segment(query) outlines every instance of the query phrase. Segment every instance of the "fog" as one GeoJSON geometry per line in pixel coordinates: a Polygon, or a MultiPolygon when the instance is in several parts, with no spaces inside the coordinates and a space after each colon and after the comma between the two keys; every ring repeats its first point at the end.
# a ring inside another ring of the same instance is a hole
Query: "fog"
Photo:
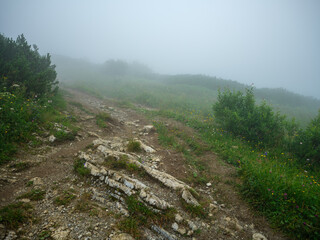
{"type": "Polygon", "coordinates": [[[178,74],[182,73],[211,75],[248,84],[254,83],[258,87],[284,88],[302,94],[320,98],[320,0],[207,0],[135,0],[98,1],[62,0],[51,1],[39,0],[0,0],[0,33],[15,39],[22,32],[30,44],[36,44],[42,53],[59,54],[88,60],[97,63],[101,63],[109,59],[120,59],[145,63],[156,72],[170,74],[178,74]]]}

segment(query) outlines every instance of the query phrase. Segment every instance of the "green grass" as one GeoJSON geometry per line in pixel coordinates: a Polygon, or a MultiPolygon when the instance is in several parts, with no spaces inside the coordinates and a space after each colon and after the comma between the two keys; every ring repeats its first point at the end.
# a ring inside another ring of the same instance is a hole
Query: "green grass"
{"type": "Polygon", "coordinates": [[[6,206],[5,206],[0,209],[0,223],[11,229],[17,229],[21,224],[25,223],[31,218],[31,214],[30,211],[33,207],[29,204],[19,202],[17,203],[10,204],[6,206]]]}
{"type": "Polygon", "coordinates": [[[112,119],[110,115],[111,114],[109,114],[105,112],[100,112],[100,113],[96,115],[96,122],[99,127],[103,128],[107,128],[107,123],[111,121],[112,119]]]}
{"type": "Polygon", "coordinates": [[[54,199],[54,203],[59,206],[62,205],[64,205],[65,206],[70,204],[72,200],[76,198],[76,196],[69,191],[64,191],[62,194],[54,199]]]}
{"type": "Polygon", "coordinates": [[[43,200],[45,196],[46,192],[45,190],[36,189],[32,189],[30,192],[23,194],[17,198],[20,199],[27,198],[33,201],[36,201],[43,200]]]}
{"type": "MultiPolygon", "coordinates": [[[[32,134],[35,133],[41,135],[43,129],[49,130],[52,133],[54,122],[62,123],[63,125],[72,129],[72,123],[76,120],[71,116],[66,116],[62,113],[66,108],[66,103],[60,90],[56,95],[49,98],[44,97],[42,98],[25,98],[18,94],[0,91],[0,165],[10,161],[14,159],[14,155],[19,148],[26,143],[31,141],[31,146],[35,147],[40,144],[32,134]]],[[[58,137],[64,134],[58,133],[58,137]]]]}
{"type": "Polygon", "coordinates": [[[282,152],[277,149],[263,149],[258,145],[254,146],[251,142],[243,138],[237,138],[222,129],[216,127],[214,123],[214,119],[208,120],[204,120],[197,116],[182,116],[172,112],[158,111],[147,114],[170,117],[184,123],[197,130],[204,142],[226,162],[237,167],[244,184],[241,187],[243,196],[255,207],[270,219],[273,224],[279,227],[286,232],[292,237],[299,239],[309,238],[310,239],[318,239],[320,224],[319,220],[320,210],[320,180],[318,172],[303,169],[293,158],[289,153],[282,152]]]}
{"type": "Polygon", "coordinates": [[[85,162],[85,160],[80,159],[76,159],[74,162],[73,168],[75,173],[76,173],[80,176],[82,177],[86,177],[90,176],[90,169],[89,169],[84,166],[85,162]]]}
{"type": "Polygon", "coordinates": [[[141,143],[137,141],[131,140],[127,145],[127,151],[132,152],[140,152],[142,151],[141,144],[141,143]]]}
{"type": "Polygon", "coordinates": [[[145,173],[144,169],[139,167],[139,166],[134,163],[130,163],[127,155],[121,155],[119,159],[116,158],[112,156],[108,156],[105,161],[104,164],[106,166],[110,168],[118,170],[123,169],[133,173],[137,173],[142,176],[146,174],[145,173]]]}
{"type": "Polygon", "coordinates": [[[158,136],[159,143],[166,147],[170,147],[175,150],[182,153],[187,163],[193,167],[193,172],[186,181],[199,184],[206,184],[209,180],[209,176],[208,176],[206,163],[199,159],[200,155],[204,153],[208,149],[200,145],[199,142],[195,141],[194,136],[190,137],[178,129],[168,129],[164,123],[154,121],[153,124],[155,126],[158,136]]]}
{"type": "Polygon", "coordinates": [[[75,131],[71,131],[59,130],[55,132],[54,135],[56,138],[55,142],[60,142],[71,141],[75,140],[75,138],[77,134],[77,132],[75,131]]]}
{"type": "Polygon", "coordinates": [[[186,201],[181,201],[181,203],[184,209],[192,215],[190,216],[202,218],[206,218],[208,214],[207,213],[206,211],[201,205],[197,206],[192,205],[185,202],[186,201]]]}
{"type": "Polygon", "coordinates": [[[37,240],[52,240],[53,238],[51,236],[51,231],[45,230],[41,232],[40,232],[37,237],[37,240]]]}
{"type": "Polygon", "coordinates": [[[173,221],[176,211],[175,209],[169,209],[160,213],[156,213],[147,206],[142,202],[138,200],[135,196],[130,196],[125,199],[128,210],[130,216],[125,218],[120,221],[118,225],[119,229],[132,235],[136,239],[140,239],[142,236],[142,231],[141,233],[142,228],[146,228],[151,226],[153,224],[162,225],[173,221]]]}

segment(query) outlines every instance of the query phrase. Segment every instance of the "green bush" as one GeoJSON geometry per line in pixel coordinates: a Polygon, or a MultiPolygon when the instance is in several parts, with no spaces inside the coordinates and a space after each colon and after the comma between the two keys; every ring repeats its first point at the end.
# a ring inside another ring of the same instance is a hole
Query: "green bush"
{"type": "Polygon", "coordinates": [[[38,130],[38,126],[41,121],[41,115],[49,109],[52,102],[52,98],[56,95],[58,89],[57,86],[55,66],[51,64],[50,55],[42,56],[38,53],[38,49],[34,44],[33,48],[29,45],[23,35],[18,36],[16,41],[5,37],[0,34],[0,126],[0,165],[10,160],[15,152],[19,143],[32,139],[31,133],[38,130]]]}
{"type": "Polygon", "coordinates": [[[56,77],[55,65],[51,65],[50,55],[42,56],[39,54],[37,46],[33,45],[32,49],[28,44],[23,34],[17,37],[16,41],[7,38],[0,33],[0,76],[4,76],[0,83],[0,88],[6,87],[11,92],[18,85],[23,91],[25,97],[38,97],[55,93],[57,84],[56,77]]]}
{"type": "Polygon", "coordinates": [[[320,167],[320,109],[319,112],[316,118],[315,118],[310,122],[305,130],[301,130],[299,134],[293,143],[291,151],[295,153],[299,160],[301,164],[309,165],[314,166],[320,167]]]}
{"type": "Polygon", "coordinates": [[[285,117],[273,112],[271,107],[264,102],[260,106],[256,105],[252,88],[247,90],[245,95],[241,92],[232,92],[229,90],[222,92],[219,91],[218,100],[213,106],[213,108],[217,123],[225,130],[230,132],[236,136],[239,136],[256,144],[264,146],[276,146],[280,144],[284,144],[286,134],[293,134],[285,127],[290,124],[285,121],[285,117]]]}

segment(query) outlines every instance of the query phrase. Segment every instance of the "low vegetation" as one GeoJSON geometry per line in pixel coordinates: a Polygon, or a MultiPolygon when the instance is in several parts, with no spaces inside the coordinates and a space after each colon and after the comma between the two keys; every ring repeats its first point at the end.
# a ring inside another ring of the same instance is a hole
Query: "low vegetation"
{"type": "Polygon", "coordinates": [[[144,169],[139,167],[139,166],[134,163],[131,163],[126,155],[120,155],[122,156],[118,159],[112,156],[108,156],[105,161],[104,164],[106,166],[117,170],[124,169],[128,171],[133,173],[137,173],[142,176],[143,175],[145,175],[145,173],[144,169]]]}
{"type": "Polygon", "coordinates": [[[88,177],[90,174],[90,169],[89,169],[84,166],[85,162],[85,160],[81,159],[76,159],[74,162],[73,168],[74,166],[74,172],[78,174],[79,176],[84,177],[88,177]]]}
{"type": "Polygon", "coordinates": [[[100,112],[100,113],[96,115],[96,122],[99,127],[103,128],[107,128],[108,125],[107,124],[110,120],[111,122],[111,117],[108,113],[104,112],[100,112]]]}
{"type": "Polygon", "coordinates": [[[22,199],[26,198],[32,200],[32,201],[36,201],[43,200],[45,196],[46,192],[45,190],[37,189],[32,189],[30,192],[23,194],[22,195],[18,197],[18,199],[22,199]]]}
{"type": "Polygon", "coordinates": [[[70,191],[65,190],[62,194],[54,199],[54,203],[59,206],[61,205],[65,205],[65,206],[69,204],[70,204],[71,201],[77,197],[70,191]]]}
{"type": "Polygon", "coordinates": [[[153,210],[148,207],[142,202],[138,200],[136,196],[128,196],[125,201],[127,205],[129,213],[129,217],[127,217],[120,221],[118,225],[119,229],[130,234],[136,239],[141,239],[141,228],[149,227],[154,224],[158,224],[163,225],[173,221],[176,211],[175,209],[169,209],[163,212],[159,213],[154,212],[153,210]]]}
{"type": "Polygon", "coordinates": [[[0,210],[0,223],[7,227],[11,229],[16,229],[22,224],[26,222],[30,219],[32,218],[31,212],[30,211],[32,210],[32,206],[29,204],[24,203],[20,202],[16,202],[18,203],[13,203],[3,207],[0,210]]]}
{"type": "Polygon", "coordinates": [[[18,36],[16,41],[5,37],[0,34],[0,47],[3,51],[0,52],[0,145],[0,165],[11,160],[18,147],[22,144],[30,141],[36,143],[37,141],[32,133],[38,132],[40,135],[42,130],[48,127],[48,120],[51,120],[62,115],[60,111],[64,108],[65,103],[61,95],[58,91],[56,77],[55,66],[51,64],[50,55],[42,56],[38,53],[38,49],[34,44],[33,48],[29,45],[23,35],[18,36]]]}
{"type": "Polygon", "coordinates": [[[142,151],[141,144],[140,142],[132,140],[131,139],[127,145],[127,151],[132,152],[140,152],[142,151]]]}

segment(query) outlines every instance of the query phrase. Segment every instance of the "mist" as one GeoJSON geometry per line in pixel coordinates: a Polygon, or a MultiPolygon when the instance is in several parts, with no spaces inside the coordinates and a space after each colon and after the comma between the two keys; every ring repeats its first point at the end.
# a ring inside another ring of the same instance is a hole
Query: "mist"
{"type": "Polygon", "coordinates": [[[295,0],[274,0],[264,1],[260,0],[186,1],[149,1],[145,0],[133,1],[87,1],[71,0],[67,1],[19,0],[2,0],[0,4],[0,33],[14,39],[22,32],[30,44],[37,44],[41,53],[57,54],[84,59],[96,63],[102,63],[109,59],[122,59],[130,62],[135,61],[146,64],[155,72],[166,74],[201,74],[230,79],[247,84],[254,83],[256,87],[284,88],[297,93],[320,98],[320,27],[320,1],[316,0],[301,1],[295,0]]]}

